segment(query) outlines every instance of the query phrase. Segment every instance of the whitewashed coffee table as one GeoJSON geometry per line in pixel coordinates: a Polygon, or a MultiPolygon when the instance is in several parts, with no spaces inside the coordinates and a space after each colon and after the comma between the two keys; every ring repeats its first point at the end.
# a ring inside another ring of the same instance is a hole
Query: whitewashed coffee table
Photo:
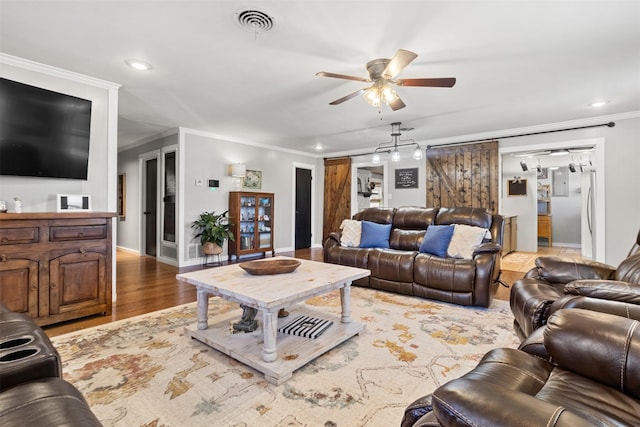
{"type": "MultiPolygon", "coordinates": [[[[293,273],[252,276],[235,264],[176,275],[178,279],[197,287],[198,316],[197,329],[185,329],[188,335],[263,373],[267,381],[279,385],[291,377],[293,372],[320,355],[364,330],[366,325],[350,320],[350,289],[352,281],[370,275],[369,270],[314,261],[300,260],[301,264],[293,273]],[[318,338],[312,339],[280,333],[278,329],[301,314],[328,320],[335,316],[310,309],[298,303],[315,296],[327,293],[336,289],[340,289],[341,303],[341,317],[318,338]],[[237,311],[216,317],[215,323],[208,325],[208,301],[211,294],[258,310],[262,315],[262,327],[251,333],[231,333],[231,324],[240,320],[241,316],[237,311]],[[290,313],[290,317],[278,319],[278,311],[285,307],[290,313]]],[[[264,260],[291,259],[284,257],[273,257],[264,260]]]]}

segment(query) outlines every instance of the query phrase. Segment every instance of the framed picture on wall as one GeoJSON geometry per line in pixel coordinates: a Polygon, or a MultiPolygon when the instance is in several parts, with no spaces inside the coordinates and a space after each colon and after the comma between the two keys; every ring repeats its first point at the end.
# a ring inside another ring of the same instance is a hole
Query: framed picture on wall
{"type": "Polygon", "coordinates": [[[548,168],[540,168],[540,169],[537,173],[537,178],[540,179],[548,179],[548,168]]]}
{"type": "Polygon", "coordinates": [[[527,179],[514,179],[508,181],[508,196],[527,196],[527,179]]]}
{"type": "Polygon", "coordinates": [[[57,194],[57,212],[84,211],[91,212],[91,195],[81,195],[61,194],[57,194]]]}
{"type": "Polygon", "coordinates": [[[408,169],[395,169],[395,188],[397,189],[418,188],[418,168],[412,168],[408,169]]]}
{"type": "Polygon", "coordinates": [[[242,181],[242,189],[257,190],[262,189],[262,171],[250,170],[246,170],[246,174],[242,181]]]}

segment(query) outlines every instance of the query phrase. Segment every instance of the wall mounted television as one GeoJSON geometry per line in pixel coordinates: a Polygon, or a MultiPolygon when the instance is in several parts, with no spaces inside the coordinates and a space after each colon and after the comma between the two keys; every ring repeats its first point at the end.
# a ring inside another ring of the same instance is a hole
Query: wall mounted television
{"type": "Polygon", "coordinates": [[[24,176],[86,180],[88,168],[91,113],[92,102],[88,100],[1,78],[0,83],[0,175],[24,176]]]}

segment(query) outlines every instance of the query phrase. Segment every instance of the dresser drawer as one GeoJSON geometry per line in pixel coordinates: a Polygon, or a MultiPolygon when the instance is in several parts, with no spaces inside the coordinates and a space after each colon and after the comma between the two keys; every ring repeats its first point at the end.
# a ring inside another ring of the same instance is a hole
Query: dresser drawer
{"type": "Polygon", "coordinates": [[[39,227],[20,227],[18,228],[6,228],[0,229],[0,245],[24,244],[31,243],[37,243],[39,240],[39,227]]]}
{"type": "Polygon", "coordinates": [[[54,226],[50,228],[50,241],[57,241],[82,240],[93,239],[105,239],[107,236],[107,225],[100,225],[90,226],[54,226]]]}

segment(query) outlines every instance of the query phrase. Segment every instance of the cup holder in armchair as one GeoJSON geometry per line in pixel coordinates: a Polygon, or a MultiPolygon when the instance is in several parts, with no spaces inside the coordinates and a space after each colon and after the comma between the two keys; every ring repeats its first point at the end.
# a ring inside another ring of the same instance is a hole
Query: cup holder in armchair
{"type": "Polygon", "coordinates": [[[0,392],[14,385],[40,378],[55,377],[62,377],[62,368],[60,358],[58,353],[43,330],[29,320],[14,316],[11,320],[3,324],[2,333],[0,337],[0,375],[3,379],[0,383],[0,392]]]}
{"type": "Polygon", "coordinates": [[[26,336],[24,337],[16,337],[0,342],[0,350],[8,349],[9,348],[13,348],[29,344],[34,341],[34,336],[26,336]]]}
{"type": "Polygon", "coordinates": [[[0,353],[0,364],[21,361],[25,359],[30,358],[40,353],[41,349],[33,347],[29,347],[27,348],[21,348],[17,350],[13,351],[6,352],[0,353]]]}

